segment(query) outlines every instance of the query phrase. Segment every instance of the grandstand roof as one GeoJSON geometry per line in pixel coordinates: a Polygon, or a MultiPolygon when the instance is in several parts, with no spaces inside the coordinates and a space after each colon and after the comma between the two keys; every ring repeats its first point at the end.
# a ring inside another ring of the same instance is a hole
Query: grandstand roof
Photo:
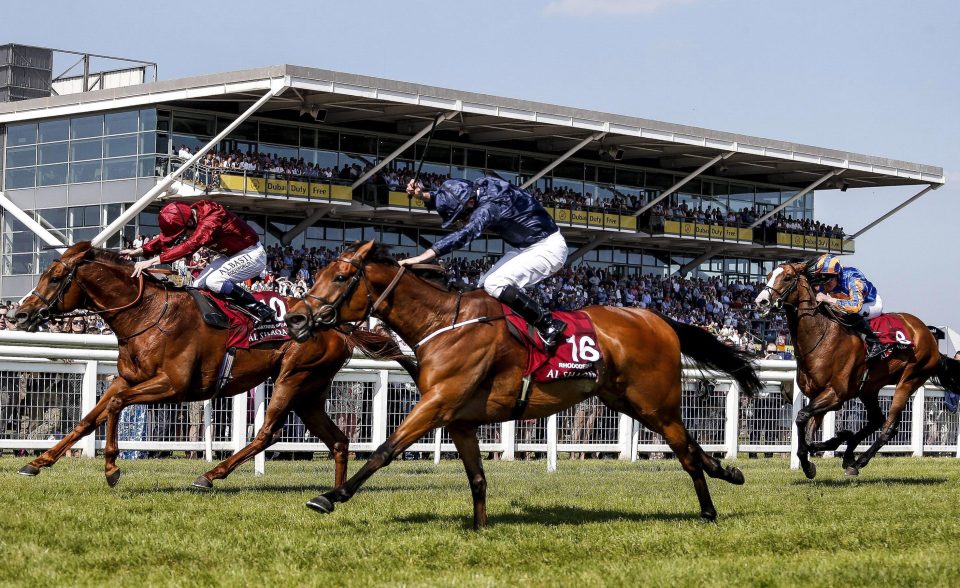
{"type": "Polygon", "coordinates": [[[300,121],[305,108],[324,111],[324,124],[410,135],[423,128],[440,112],[455,112],[459,115],[440,125],[436,137],[482,146],[560,154],[597,132],[607,135],[585,146],[575,157],[598,159],[621,150],[624,163],[689,174],[719,154],[733,153],[706,172],[712,176],[803,189],[832,170],[844,172],[822,187],[837,188],[844,184],[851,188],[945,183],[944,173],[940,167],[646,119],[299,66],[281,65],[215,74],[74,94],[0,104],[0,123],[162,103],[227,108],[240,112],[277,82],[288,88],[260,110],[274,117],[300,121]]]}

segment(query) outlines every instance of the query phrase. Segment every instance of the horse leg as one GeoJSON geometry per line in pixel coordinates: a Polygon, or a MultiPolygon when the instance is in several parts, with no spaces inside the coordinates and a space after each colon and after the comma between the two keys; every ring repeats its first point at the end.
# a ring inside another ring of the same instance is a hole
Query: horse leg
{"type": "Polygon", "coordinates": [[[177,393],[166,376],[160,375],[123,390],[119,391],[110,398],[105,407],[107,426],[104,452],[106,481],[110,487],[114,487],[119,481],[121,472],[116,465],[116,459],[119,454],[118,439],[118,428],[120,414],[125,407],[131,404],[148,404],[166,401],[174,399],[177,393]]]}
{"type": "Polygon", "coordinates": [[[483,468],[477,435],[477,427],[457,423],[447,427],[463,463],[465,468],[473,499],[474,514],[473,525],[475,531],[487,526],[486,501],[486,491],[487,485],[483,468]]]}
{"type": "Polygon", "coordinates": [[[431,430],[446,425],[448,421],[441,416],[448,412],[448,406],[441,398],[446,394],[440,390],[422,397],[391,436],[373,452],[365,464],[344,484],[308,501],[306,506],[321,513],[333,512],[335,502],[346,502],[353,496],[371,475],[381,468],[386,466],[411,445],[431,430]]]}
{"type": "Polygon", "coordinates": [[[689,441],[688,446],[691,453],[699,459],[704,470],[710,477],[723,480],[736,485],[742,485],[745,481],[742,471],[738,468],[734,466],[723,467],[722,462],[705,452],[696,440],[689,436],[689,441]]]}
{"type": "Polygon", "coordinates": [[[848,443],[843,455],[842,464],[846,474],[852,476],[859,475],[859,469],[855,466],[856,460],[855,450],[861,442],[881,427],[886,418],[880,406],[876,390],[866,393],[861,393],[859,397],[865,407],[867,414],[867,421],[852,437],[848,443]]]}
{"type": "Polygon", "coordinates": [[[324,443],[332,453],[335,464],[335,478],[334,487],[339,487],[346,481],[349,453],[349,439],[327,414],[324,409],[324,401],[328,394],[329,384],[325,393],[316,401],[301,400],[295,405],[295,410],[310,432],[324,443]]]}
{"type": "Polygon", "coordinates": [[[31,476],[39,475],[41,468],[53,466],[76,442],[90,433],[106,420],[105,409],[110,400],[119,392],[129,387],[128,383],[121,378],[115,378],[93,409],[83,417],[70,433],[54,446],[20,469],[18,473],[22,475],[31,476]]]}
{"type": "Polygon", "coordinates": [[[877,452],[897,434],[902,413],[908,401],[916,389],[926,380],[925,376],[923,379],[915,378],[901,380],[894,393],[891,407],[886,419],[881,428],[881,433],[876,441],[856,461],[852,467],[858,471],[865,467],[877,452]]]}
{"type": "Polygon", "coordinates": [[[660,427],[653,429],[662,435],[677,457],[683,468],[690,476],[693,482],[699,503],[701,512],[700,516],[707,521],[715,521],[717,516],[704,475],[702,461],[699,456],[690,451],[690,437],[680,418],[664,422],[660,421],[660,427]]]}
{"type": "Polygon", "coordinates": [[[796,420],[798,439],[798,446],[797,455],[800,461],[801,468],[808,479],[813,479],[816,475],[816,467],[809,459],[810,447],[808,437],[812,432],[813,426],[818,426],[823,414],[832,410],[836,410],[841,404],[833,388],[828,388],[811,401],[811,403],[799,411],[796,420]],[[809,422],[811,426],[807,427],[809,422]]]}
{"type": "Polygon", "coordinates": [[[278,383],[267,407],[263,425],[251,442],[234,454],[204,474],[200,476],[192,483],[193,487],[206,490],[212,488],[214,480],[224,479],[238,467],[275,443],[280,439],[285,418],[290,411],[290,395],[286,393],[282,385],[278,383]]]}

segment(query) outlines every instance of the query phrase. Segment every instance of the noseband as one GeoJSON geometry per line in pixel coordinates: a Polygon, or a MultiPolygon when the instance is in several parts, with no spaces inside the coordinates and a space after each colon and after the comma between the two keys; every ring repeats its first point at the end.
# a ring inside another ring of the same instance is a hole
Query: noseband
{"type": "Polygon", "coordinates": [[[312,298],[322,303],[321,307],[314,313],[310,306],[306,304],[311,320],[324,327],[334,327],[340,322],[339,317],[341,308],[353,294],[362,279],[366,286],[367,310],[359,321],[363,321],[375,314],[378,307],[394,289],[408,267],[403,265],[375,302],[371,295],[372,290],[368,279],[364,272],[365,264],[352,259],[336,258],[333,262],[343,262],[354,266],[357,270],[341,295],[333,303],[329,303],[325,299],[309,293],[305,294],[304,298],[312,298]]]}

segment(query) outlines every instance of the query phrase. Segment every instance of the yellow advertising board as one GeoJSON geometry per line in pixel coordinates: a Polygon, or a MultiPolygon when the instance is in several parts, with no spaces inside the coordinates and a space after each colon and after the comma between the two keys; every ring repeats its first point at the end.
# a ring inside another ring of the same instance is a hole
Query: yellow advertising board
{"type": "Polygon", "coordinates": [[[623,218],[619,215],[613,214],[603,214],[603,226],[607,228],[620,228],[620,219],[623,218]]]}
{"type": "Polygon", "coordinates": [[[391,206],[395,206],[422,209],[426,209],[425,203],[418,197],[412,197],[405,192],[389,192],[388,197],[388,204],[391,206]]]}
{"type": "Polygon", "coordinates": [[[619,227],[622,229],[631,230],[635,231],[637,228],[637,218],[634,216],[619,216],[619,227]]]}
{"type": "Polygon", "coordinates": [[[664,222],[664,232],[670,234],[674,234],[679,235],[681,231],[681,222],[672,220],[668,220],[664,222]]]}
{"type": "Polygon", "coordinates": [[[842,243],[841,239],[837,238],[829,238],[829,250],[839,252],[842,250],[842,243]]]}
{"type": "Polygon", "coordinates": [[[744,241],[753,241],[753,230],[749,228],[739,228],[738,231],[739,240],[744,241]]]}
{"type": "Polygon", "coordinates": [[[223,174],[220,179],[221,188],[225,190],[241,192],[244,190],[245,185],[243,176],[229,175],[223,174]]]}

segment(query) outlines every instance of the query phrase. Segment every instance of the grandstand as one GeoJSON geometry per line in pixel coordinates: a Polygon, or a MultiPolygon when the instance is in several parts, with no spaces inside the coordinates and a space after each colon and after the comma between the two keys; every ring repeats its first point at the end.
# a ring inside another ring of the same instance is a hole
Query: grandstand
{"type": "MultiPolygon", "coordinates": [[[[279,255],[284,246],[333,250],[356,239],[377,239],[394,246],[398,254],[421,252],[443,234],[437,218],[400,190],[421,158],[427,180],[493,174],[534,191],[556,219],[571,247],[571,272],[604,270],[617,276],[659,280],[678,275],[737,285],[760,282],[777,261],[824,252],[853,252],[856,238],[875,223],[851,234],[833,220],[815,216],[814,191],[916,185],[919,191],[907,203],[944,184],[944,171],[938,167],[618,115],[297,66],[278,66],[0,103],[0,147],[2,151],[0,300],[17,299],[31,290],[39,274],[57,254],[43,247],[89,239],[109,247],[157,233],[156,212],[163,199],[215,198],[246,218],[279,255]]],[[[490,236],[474,242],[457,263],[479,267],[502,254],[503,242],[490,236]]]]}

